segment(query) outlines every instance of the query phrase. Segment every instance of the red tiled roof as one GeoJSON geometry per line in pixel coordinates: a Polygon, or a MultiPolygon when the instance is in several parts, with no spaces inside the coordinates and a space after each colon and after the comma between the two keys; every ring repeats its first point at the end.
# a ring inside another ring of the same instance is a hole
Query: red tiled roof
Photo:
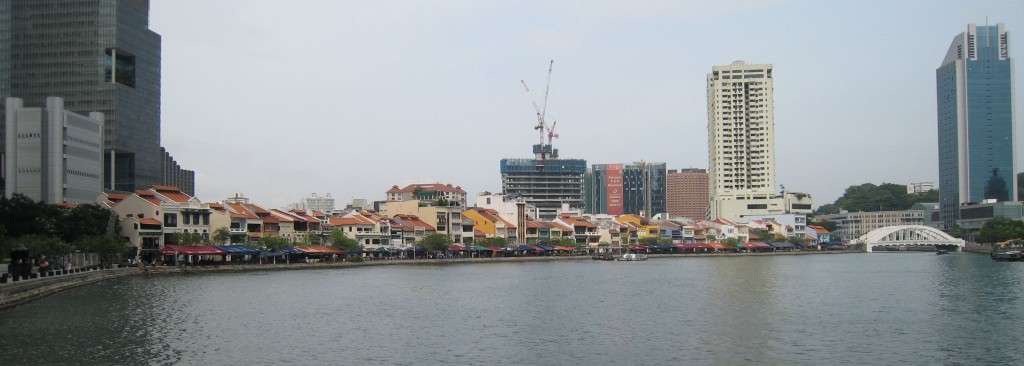
{"type": "Polygon", "coordinates": [[[134,193],[141,198],[149,202],[154,205],[159,206],[162,202],[156,198],[155,193],[150,191],[142,190],[138,190],[134,193]]]}
{"type": "Polygon", "coordinates": [[[248,209],[245,205],[241,204],[230,204],[229,206],[234,213],[244,215],[245,218],[250,219],[258,219],[259,217],[254,213],[248,209]]]}
{"type": "Polygon", "coordinates": [[[167,186],[162,186],[154,185],[150,189],[172,201],[180,203],[187,202],[193,198],[182,192],[179,188],[175,187],[167,186]]]}
{"type": "Polygon", "coordinates": [[[831,232],[824,228],[824,227],[812,225],[808,225],[808,227],[812,229],[818,234],[828,234],[831,232]]]}
{"type": "Polygon", "coordinates": [[[138,220],[140,224],[153,225],[161,225],[163,224],[159,221],[153,218],[138,218],[138,220]]]}

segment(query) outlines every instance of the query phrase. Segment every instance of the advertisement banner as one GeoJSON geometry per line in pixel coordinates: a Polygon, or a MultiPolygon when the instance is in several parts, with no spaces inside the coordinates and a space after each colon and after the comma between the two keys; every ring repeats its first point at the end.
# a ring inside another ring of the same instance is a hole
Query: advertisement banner
{"type": "Polygon", "coordinates": [[[607,195],[606,213],[610,215],[622,215],[624,212],[623,185],[623,164],[608,164],[606,170],[605,184],[607,195]]]}

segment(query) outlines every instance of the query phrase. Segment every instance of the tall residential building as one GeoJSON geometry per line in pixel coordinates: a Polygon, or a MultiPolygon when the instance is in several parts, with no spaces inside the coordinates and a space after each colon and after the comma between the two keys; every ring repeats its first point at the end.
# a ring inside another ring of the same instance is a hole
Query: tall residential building
{"type": "Polygon", "coordinates": [[[94,1],[68,0],[2,0],[0,4],[0,97],[19,97],[28,105],[43,105],[48,96],[63,97],[65,109],[81,114],[96,111],[104,113],[106,120],[104,130],[103,187],[126,191],[145,188],[162,183],[160,140],[160,84],[161,36],[148,29],[149,0],[116,0],[94,1]]]}
{"type": "Polygon", "coordinates": [[[46,98],[46,107],[26,108],[20,98],[5,98],[5,168],[6,172],[5,196],[9,198],[16,193],[24,195],[33,200],[51,203],[93,203],[102,192],[101,182],[104,116],[98,112],[90,113],[88,117],[65,110],[61,97],[46,98]]]}
{"type": "Polygon", "coordinates": [[[650,217],[656,214],[666,212],[666,163],[649,163],[640,161],[630,164],[594,164],[586,176],[585,213],[620,215],[624,214],[643,215],[650,217]]]}
{"type": "Polygon", "coordinates": [[[706,218],[709,199],[708,176],[706,169],[688,168],[690,169],[670,170],[667,175],[667,203],[666,208],[671,217],[683,217],[695,219],[706,218]]]}
{"type": "Polygon", "coordinates": [[[771,64],[748,64],[742,61],[736,61],[729,65],[714,66],[712,72],[707,75],[709,167],[708,174],[710,191],[708,217],[712,219],[723,218],[736,221],[747,215],[781,214],[788,213],[810,213],[812,203],[810,196],[802,193],[788,193],[776,194],[774,127],[773,77],[771,64]]]}
{"type": "Polygon", "coordinates": [[[1016,197],[1015,157],[1012,70],[1012,61],[1009,56],[1008,35],[1002,23],[992,26],[968,25],[967,31],[955,36],[940,67],[936,69],[940,210],[945,228],[952,228],[959,217],[960,204],[981,202],[985,200],[1008,201],[1016,197]]]}

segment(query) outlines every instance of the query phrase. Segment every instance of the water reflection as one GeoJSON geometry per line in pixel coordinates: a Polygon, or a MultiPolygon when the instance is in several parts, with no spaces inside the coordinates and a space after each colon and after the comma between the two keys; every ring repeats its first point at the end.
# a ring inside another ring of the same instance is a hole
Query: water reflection
{"type": "Polygon", "coordinates": [[[304,364],[458,364],[462,365],[723,364],[894,364],[899,363],[1022,364],[1019,347],[1024,267],[1018,263],[992,263],[986,256],[963,253],[939,256],[929,253],[809,255],[805,256],[657,259],[639,263],[580,261],[507,264],[422,266],[142,277],[117,280],[77,289],[4,312],[0,320],[0,352],[8,356],[3,364],[221,364],[225,365],[304,364]]]}

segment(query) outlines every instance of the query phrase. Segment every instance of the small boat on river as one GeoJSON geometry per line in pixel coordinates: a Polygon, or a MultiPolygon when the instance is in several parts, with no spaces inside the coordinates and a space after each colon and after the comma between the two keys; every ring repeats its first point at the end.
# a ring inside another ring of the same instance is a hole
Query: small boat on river
{"type": "Polygon", "coordinates": [[[597,254],[593,256],[592,257],[593,260],[612,261],[616,260],[616,258],[613,254],[609,253],[600,253],[602,254],[597,254]]]}
{"type": "Polygon", "coordinates": [[[949,254],[949,252],[948,250],[940,249],[941,250],[937,250],[936,253],[938,255],[942,255],[949,254]]]}
{"type": "Polygon", "coordinates": [[[1020,251],[1007,251],[1003,252],[992,253],[992,259],[995,261],[1001,261],[1016,262],[1024,260],[1024,254],[1020,251]]]}
{"type": "Polygon", "coordinates": [[[647,256],[645,254],[635,253],[624,253],[621,258],[617,258],[618,261],[643,261],[647,260],[647,256]]]}

